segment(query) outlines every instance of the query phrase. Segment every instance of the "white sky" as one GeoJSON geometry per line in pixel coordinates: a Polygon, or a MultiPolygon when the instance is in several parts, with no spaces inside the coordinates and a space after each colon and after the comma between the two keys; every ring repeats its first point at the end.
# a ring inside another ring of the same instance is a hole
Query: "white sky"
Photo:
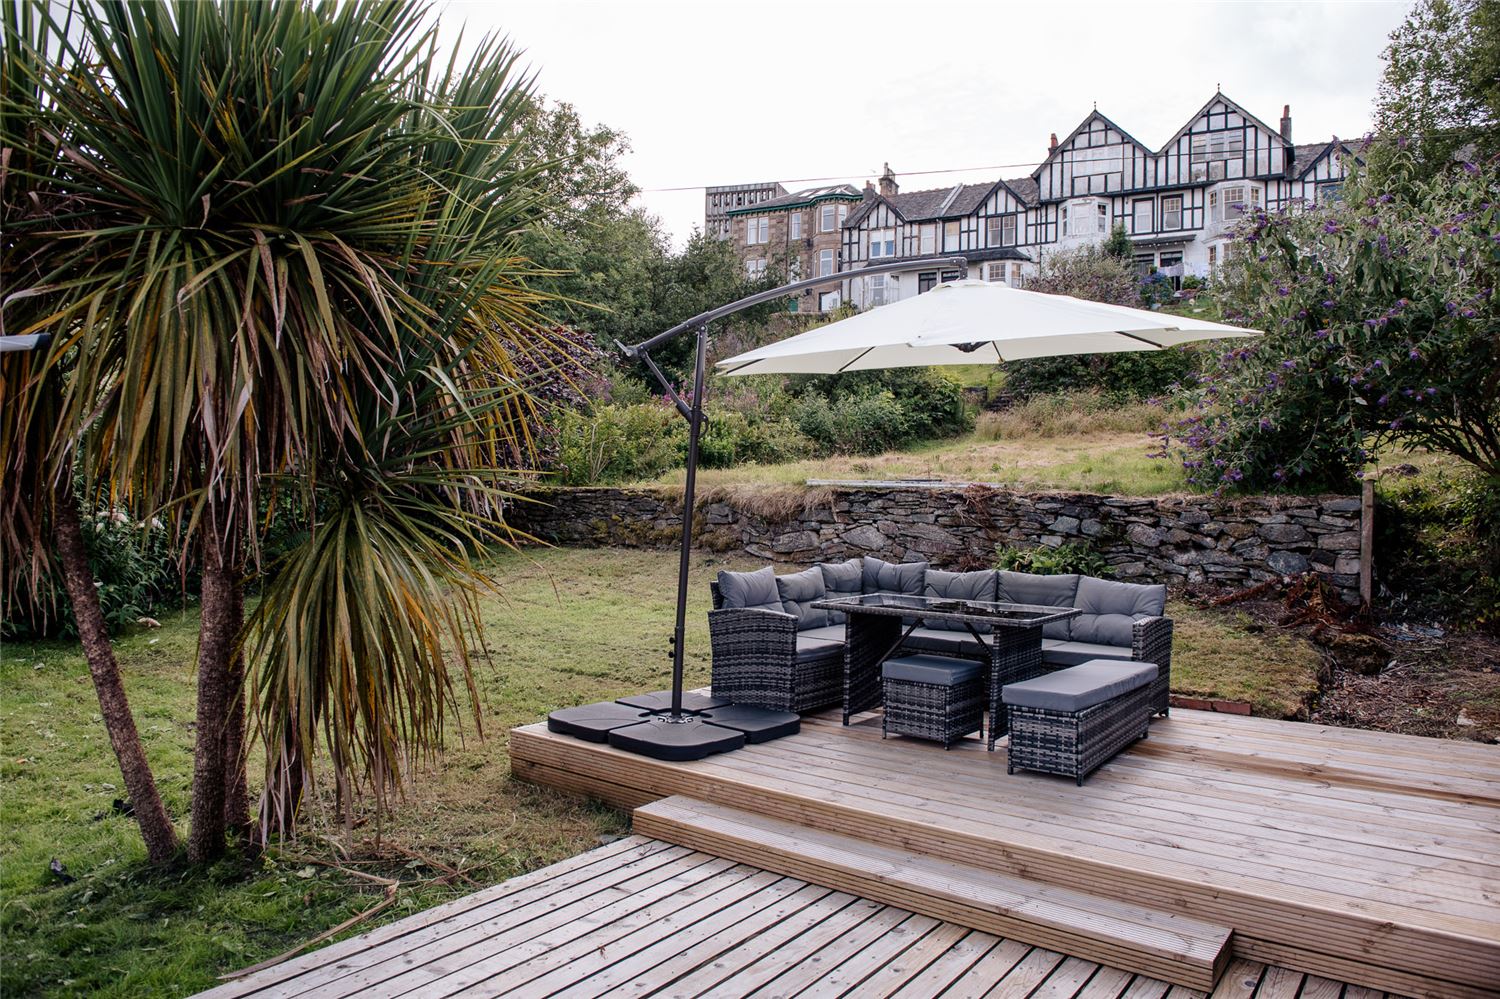
{"type": "Polygon", "coordinates": [[[1275,128],[1283,105],[1290,102],[1297,142],[1359,137],[1367,130],[1387,36],[1403,19],[1410,0],[1323,2],[1015,2],[904,4],[834,0],[698,0],[450,0],[440,8],[445,31],[463,26],[467,33],[504,32],[523,48],[543,94],[573,103],[585,120],[606,123],[629,134],[633,149],[625,165],[678,245],[703,218],[703,185],[775,180],[796,188],[798,179],[831,177],[860,186],[889,161],[904,191],[1027,174],[1044,155],[1050,131],[1064,137],[1098,104],[1099,110],[1152,149],[1158,148],[1214,93],[1215,86],[1275,128]],[[1021,165],[961,172],[953,168],[1021,165]]]}

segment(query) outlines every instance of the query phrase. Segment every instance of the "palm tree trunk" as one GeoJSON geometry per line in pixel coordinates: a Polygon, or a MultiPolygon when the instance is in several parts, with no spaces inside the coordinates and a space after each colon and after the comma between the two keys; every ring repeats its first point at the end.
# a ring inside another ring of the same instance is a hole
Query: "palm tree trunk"
{"type": "Polygon", "coordinates": [[[231,685],[232,663],[240,628],[236,616],[238,579],[221,534],[222,524],[211,512],[202,528],[201,626],[197,660],[198,671],[196,737],[191,798],[191,825],[188,842],[189,859],[196,863],[209,862],[224,854],[226,826],[225,816],[227,773],[225,753],[230,707],[235,698],[231,685]]]}
{"type": "Polygon", "coordinates": [[[101,715],[119,764],[125,786],[152,863],[160,865],[171,860],[179,847],[176,832],[160,797],[133,718],[102,613],[83,538],[77,502],[69,482],[63,481],[55,487],[53,510],[54,539],[79,634],[101,709],[101,715]]]}
{"type": "MultiPolygon", "coordinates": [[[[251,829],[245,737],[245,661],[242,647],[237,643],[229,669],[228,680],[230,697],[226,719],[223,758],[226,775],[224,810],[225,825],[231,834],[241,838],[247,837],[251,829]]],[[[232,614],[236,636],[241,632],[244,620],[243,603],[243,583],[237,579],[233,592],[234,603],[232,614]]]]}

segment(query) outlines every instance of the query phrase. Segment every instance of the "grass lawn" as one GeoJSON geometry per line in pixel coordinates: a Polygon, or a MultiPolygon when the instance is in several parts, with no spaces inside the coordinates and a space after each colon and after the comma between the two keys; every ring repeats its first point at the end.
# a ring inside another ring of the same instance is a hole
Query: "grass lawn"
{"type": "MultiPolygon", "coordinates": [[[[549,709],[664,686],[675,577],[676,555],[660,551],[568,549],[507,555],[496,564],[505,592],[487,603],[491,664],[478,670],[486,737],[455,723],[449,752],[418,774],[407,799],[382,827],[383,849],[375,849],[373,820],[348,833],[330,814],[324,788],[296,856],[228,859],[209,870],[150,871],[133,821],[112,811],[120,782],[82,656],[71,643],[7,644],[0,659],[0,932],[3,936],[0,995],[181,995],[210,987],[216,975],[277,955],[372,905],[381,889],[317,862],[349,856],[346,867],[403,880],[396,904],[356,932],[576,853],[626,828],[621,813],[510,781],[505,736],[511,726],[541,719],[549,709]],[[429,862],[463,870],[473,883],[444,882],[429,862]],[[47,870],[54,857],[78,880],[64,885],[47,870]]],[[[1173,686],[1184,692],[1251,701],[1265,714],[1292,714],[1314,688],[1318,657],[1301,639],[1256,633],[1247,619],[1172,603],[1167,611],[1178,620],[1173,686]]],[[[185,823],[190,766],[196,614],[168,615],[160,630],[125,637],[117,645],[132,704],[168,808],[185,823]]],[[[748,558],[695,560],[687,643],[689,684],[708,680],[707,581],[720,567],[751,567],[748,558]]]]}

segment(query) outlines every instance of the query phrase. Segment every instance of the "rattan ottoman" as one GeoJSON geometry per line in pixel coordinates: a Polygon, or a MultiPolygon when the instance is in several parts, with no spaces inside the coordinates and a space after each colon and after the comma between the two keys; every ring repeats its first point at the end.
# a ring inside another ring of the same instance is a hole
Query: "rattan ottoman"
{"type": "Polygon", "coordinates": [[[983,665],[975,661],[925,654],[887,659],[882,667],[884,705],[883,736],[893,733],[942,742],[946,748],[969,734],[982,731],[985,690],[983,665]]]}
{"type": "Polygon", "coordinates": [[[1081,787],[1085,777],[1137,739],[1146,738],[1153,709],[1152,686],[1158,671],[1156,664],[1100,659],[1007,686],[1001,691],[1010,731],[1008,771],[1031,770],[1073,777],[1081,787]]]}

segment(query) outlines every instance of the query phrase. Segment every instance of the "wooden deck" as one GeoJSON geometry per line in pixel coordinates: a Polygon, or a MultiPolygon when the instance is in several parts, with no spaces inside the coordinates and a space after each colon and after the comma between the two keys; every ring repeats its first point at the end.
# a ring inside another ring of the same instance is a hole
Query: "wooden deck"
{"type": "MultiPolygon", "coordinates": [[[[1203,993],[966,927],[646,837],[634,836],[205,992],[206,997],[477,996],[560,997],[747,997],[822,996],[1050,999],[1201,999],[1203,993]]],[[[1383,999],[1381,993],[1250,961],[1235,961],[1213,996],[1235,999],[1383,999]]]]}
{"type": "Polygon", "coordinates": [[[1283,968],[1253,990],[1241,988],[1232,969],[1218,985],[1236,995],[1336,996],[1337,988],[1318,981],[1287,990],[1284,978],[1305,974],[1403,995],[1500,996],[1500,751],[1493,747],[1184,711],[1152,724],[1150,738],[1115,758],[1079,789],[1069,781],[1033,774],[1006,775],[1003,749],[989,755],[974,742],[952,751],[905,739],[880,740],[878,717],[845,728],[829,715],[808,719],[800,735],[691,764],[667,764],[549,733],[542,724],[515,729],[511,738],[512,771],[520,778],[595,796],[629,809],[676,795],[665,816],[644,811],[638,828],[759,867],[988,932],[989,954],[1000,946],[983,920],[983,899],[954,899],[954,876],[931,872],[909,879],[886,857],[883,877],[866,876],[851,840],[1050,889],[1140,910],[1139,918],[1101,927],[1097,953],[1077,934],[1080,908],[1038,915],[1005,902],[988,907],[1011,939],[1041,946],[1062,939],[1076,958],[1140,972],[1156,947],[1139,928],[1174,916],[1225,930],[1234,959],[1283,968]],[[806,847],[782,830],[733,833],[732,813],[809,830],[806,847]],[[775,833],[786,847],[771,851],[755,840],[775,833]],[[814,832],[843,844],[814,843],[814,832]]]}

